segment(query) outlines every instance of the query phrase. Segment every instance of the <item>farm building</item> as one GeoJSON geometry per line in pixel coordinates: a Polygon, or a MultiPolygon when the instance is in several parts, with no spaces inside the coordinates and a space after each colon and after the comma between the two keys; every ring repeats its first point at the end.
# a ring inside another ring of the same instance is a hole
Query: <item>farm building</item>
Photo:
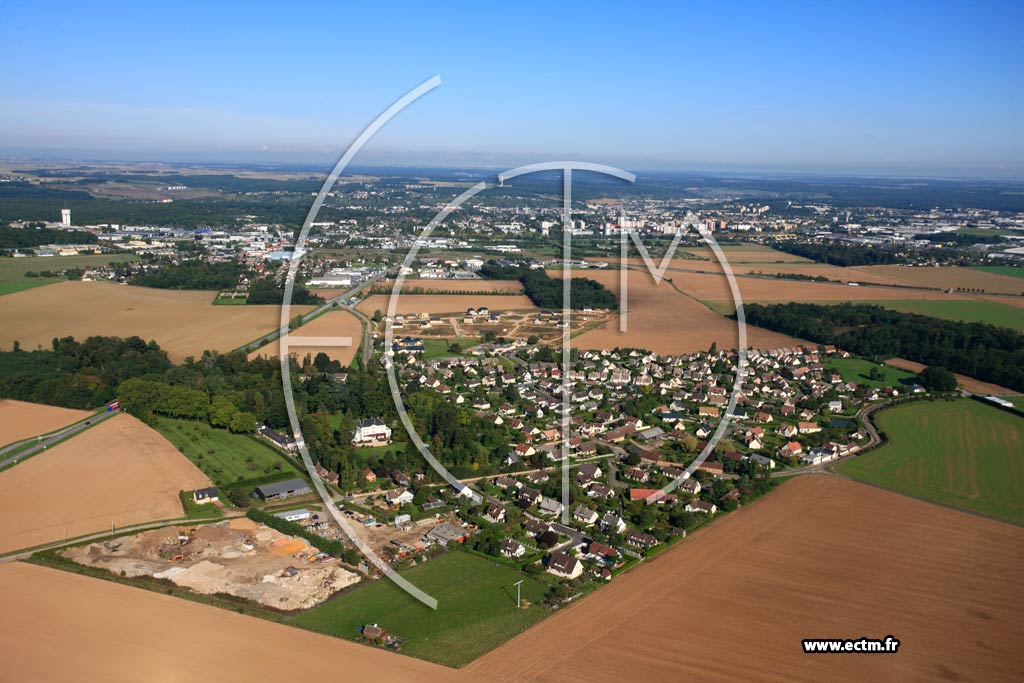
{"type": "Polygon", "coordinates": [[[276,513],[276,516],[290,522],[297,522],[306,520],[311,517],[311,512],[306,509],[299,509],[276,513]]]}
{"type": "Polygon", "coordinates": [[[298,478],[264,485],[256,487],[253,494],[265,501],[271,501],[282,500],[294,496],[305,495],[312,492],[308,484],[302,479],[298,478]]]}

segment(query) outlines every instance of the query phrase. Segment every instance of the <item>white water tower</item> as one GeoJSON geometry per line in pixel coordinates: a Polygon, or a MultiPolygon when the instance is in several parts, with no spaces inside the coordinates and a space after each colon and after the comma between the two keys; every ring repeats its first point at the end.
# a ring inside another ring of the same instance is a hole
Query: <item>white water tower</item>
{"type": "Polygon", "coordinates": [[[65,226],[71,226],[71,210],[67,208],[63,208],[61,212],[61,224],[65,226]]]}

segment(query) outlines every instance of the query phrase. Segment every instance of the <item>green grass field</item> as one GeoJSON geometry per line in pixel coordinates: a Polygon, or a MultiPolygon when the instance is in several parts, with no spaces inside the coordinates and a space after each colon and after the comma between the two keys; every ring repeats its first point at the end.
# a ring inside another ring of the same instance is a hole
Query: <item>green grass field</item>
{"type": "Polygon", "coordinates": [[[247,297],[223,297],[218,294],[212,301],[213,305],[245,305],[247,301],[247,297]]]}
{"type": "Polygon", "coordinates": [[[853,478],[940,503],[970,510],[1017,522],[1024,522],[1024,419],[968,399],[945,401],[915,403],[899,406],[879,412],[875,422],[891,441],[882,447],[837,466],[837,471],[853,478]]]}
{"type": "Polygon", "coordinates": [[[82,268],[104,264],[137,260],[137,256],[130,254],[108,254],[106,255],[90,255],[16,258],[10,257],[0,258],[0,295],[5,295],[61,281],[61,278],[30,278],[25,276],[25,272],[58,271],[70,268],[82,268]]]}
{"type": "Polygon", "coordinates": [[[270,446],[265,445],[243,435],[234,434],[226,430],[216,429],[205,423],[157,416],[154,426],[190,460],[212,479],[217,486],[226,487],[239,481],[287,472],[299,477],[299,472],[270,446]]]}
{"type": "Polygon", "coordinates": [[[404,640],[401,653],[455,667],[462,666],[518,634],[546,616],[547,609],[538,605],[544,594],[544,585],[515,569],[457,550],[402,573],[412,582],[438,600],[438,610],[431,610],[404,592],[391,581],[381,579],[333,599],[292,619],[295,625],[352,640],[360,640],[358,627],[375,623],[404,640]],[[532,604],[526,609],[517,609],[515,582],[523,579],[522,596],[532,604]]]}
{"type": "Polygon", "coordinates": [[[909,372],[888,366],[874,363],[870,361],[858,358],[851,357],[849,358],[829,358],[825,364],[840,374],[845,382],[855,382],[873,387],[891,386],[898,388],[906,382],[910,382],[915,375],[909,372]],[[877,366],[882,374],[879,380],[870,379],[869,374],[872,368],[877,366]]]}
{"type": "Polygon", "coordinates": [[[467,349],[480,343],[480,338],[468,338],[450,339],[424,339],[424,346],[423,361],[429,361],[440,357],[455,356],[465,356],[467,349]],[[462,350],[460,353],[452,353],[449,349],[453,343],[459,344],[462,350]]]}
{"type": "Polygon", "coordinates": [[[910,313],[915,313],[948,320],[985,323],[1024,331],[1024,311],[1013,306],[985,300],[895,300],[865,302],[882,306],[889,309],[910,313]]]}
{"type": "Polygon", "coordinates": [[[1024,278],[1024,267],[997,265],[995,266],[974,266],[973,269],[996,274],[1020,278],[1024,278]]]}

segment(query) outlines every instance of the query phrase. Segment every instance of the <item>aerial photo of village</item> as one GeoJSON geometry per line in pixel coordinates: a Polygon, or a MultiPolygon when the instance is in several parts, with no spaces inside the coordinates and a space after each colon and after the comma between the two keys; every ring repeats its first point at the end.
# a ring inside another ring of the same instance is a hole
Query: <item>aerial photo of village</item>
{"type": "MultiPolygon", "coordinates": [[[[85,31],[109,19],[126,41],[116,49],[75,36],[21,74],[0,76],[16,99],[0,141],[0,578],[2,681],[247,681],[270,678],[395,681],[1024,681],[1024,158],[1022,118],[988,113],[985,89],[954,112],[915,113],[922,94],[851,56],[819,55],[863,93],[892,92],[894,109],[862,125],[905,140],[892,145],[870,136],[840,145],[849,128],[827,118],[770,132],[716,100],[722,117],[695,115],[715,132],[676,148],[675,121],[656,114],[669,100],[644,77],[619,73],[591,43],[599,29],[648,32],[635,66],[674,79],[658,16],[677,18],[678,7],[654,6],[645,18],[602,6],[569,33],[590,60],[569,90],[585,110],[611,102],[583,98],[592,69],[651,105],[628,136],[564,119],[561,109],[512,108],[535,123],[497,113],[507,92],[557,102],[530,55],[485,79],[455,53],[420,51],[432,39],[404,30],[436,21],[416,11],[388,28],[366,8],[330,8],[331,21],[361,21],[409,41],[391,62],[366,64],[375,82],[344,74],[347,99],[314,87],[314,74],[274,85],[279,64],[250,45],[231,55],[211,46],[214,29],[271,37],[291,30],[285,7],[210,9],[209,24],[187,39],[172,16],[60,7],[61,31],[85,31]],[[134,73],[162,74],[171,62],[206,74],[188,84],[167,71],[165,92],[141,86],[131,107],[94,100],[124,97],[134,73]],[[265,69],[227,83],[209,64],[240,65],[247,54],[265,69]],[[152,43],[129,30],[154,20],[163,27],[152,43]],[[937,143],[946,115],[968,132],[937,143]],[[246,79],[278,91],[281,103],[259,98],[246,79]],[[469,113],[498,115],[502,132],[470,120],[469,113]],[[285,103],[302,85],[311,98],[302,110],[285,103]],[[796,142],[828,130],[830,148],[796,142]],[[96,52],[88,65],[61,56],[96,52]]],[[[935,27],[884,27],[890,35],[941,30],[998,75],[1020,114],[1021,55],[1004,53],[997,39],[1024,17],[1012,3],[981,10],[954,3],[918,6],[935,27]]],[[[446,25],[480,48],[492,39],[509,46],[547,13],[507,18],[493,8],[446,25]]],[[[37,8],[0,7],[0,30],[11,53],[43,35],[37,8]]],[[[857,42],[855,25],[890,11],[881,6],[827,10],[846,26],[834,39],[857,42]]],[[[753,53],[719,65],[734,89],[748,89],[753,53]]],[[[779,31],[803,38],[793,7],[784,28],[760,6],[742,5],[779,31]]],[[[689,84],[684,109],[720,88],[718,77],[689,84]]],[[[726,9],[702,5],[691,19],[714,33],[726,9]]],[[[765,91],[764,116],[791,103],[765,91]]],[[[290,49],[319,51],[314,39],[287,37],[290,49]]],[[[809,81],[809,91],[843,100],[825,81],[809,81]]],[[[988,88],[955,69],[941,76],[988,88]]],[[[377,29],[351,39],[369,51],[377,29]]],[[[785,70],[783,57],[756,70],[785,70]]]]}

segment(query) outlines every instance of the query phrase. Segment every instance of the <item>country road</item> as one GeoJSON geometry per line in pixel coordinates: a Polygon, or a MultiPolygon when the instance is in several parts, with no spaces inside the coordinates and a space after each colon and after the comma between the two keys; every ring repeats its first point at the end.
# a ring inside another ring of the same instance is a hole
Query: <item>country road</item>
{"type": "Polygon", "coordinates": [[[0,448],[0,456],[16,451],[13,455],[8,456],[0,461],[0,468],[4,468],[11,464],[34,455],[61,441],[70,437],[119,413],[120,410],[94,414],[54,432],[21,440],[0,448]],[[29,447],[21,450],[26,444],[33,444],[29,447]]]}

